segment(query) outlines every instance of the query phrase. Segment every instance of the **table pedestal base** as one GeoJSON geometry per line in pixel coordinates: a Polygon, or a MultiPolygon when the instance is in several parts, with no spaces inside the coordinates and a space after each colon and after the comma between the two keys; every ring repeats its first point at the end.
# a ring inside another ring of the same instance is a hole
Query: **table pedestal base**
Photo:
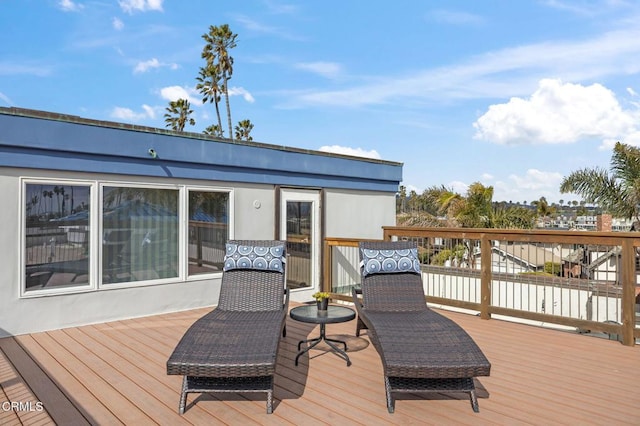
{"type": "Polygon", "coordinates": [[[338,340],[329,338],[326,337],[325,326],[327,324],[321,323],[320,326],[320,336],[316,338],[303,340],[298,343],[298,353],[295,360],[295,364],[297,367],[299,357],[313,348],[323,341],[332,349],[334,353],[342,358],[347,362],[347,366],[351,366],[351,362],[346,352],[347,348],[347,345],[345,341],[338,340]],[[344,350],[343,350],[333,343],[338,343],[344,345],[344,350]],[[304,343],[310,344],[301,350],[301,345],[304,343]]]}

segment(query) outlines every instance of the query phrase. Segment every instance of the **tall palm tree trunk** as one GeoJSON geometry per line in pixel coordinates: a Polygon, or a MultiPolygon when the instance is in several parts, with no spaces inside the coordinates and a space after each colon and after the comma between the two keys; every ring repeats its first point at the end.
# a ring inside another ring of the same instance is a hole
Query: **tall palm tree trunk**
{"type": "Polygon", "coordinates": [[[233,142],[233,129],[231,115],[229,98],[228,89],[228,79],[226,73],[224,75],[224,88],[225,100],[227,112],[228,125],[229,133],[229,140],[230,138],[233,142]]]}

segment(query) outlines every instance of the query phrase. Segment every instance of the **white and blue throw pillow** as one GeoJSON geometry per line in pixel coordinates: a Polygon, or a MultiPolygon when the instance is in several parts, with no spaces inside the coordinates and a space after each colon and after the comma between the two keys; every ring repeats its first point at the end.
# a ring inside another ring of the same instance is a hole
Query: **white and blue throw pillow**
{"type": "Polygon", "coordinates": [[[284,257],[285,249],[284,245],[268,246],[250,246],[227,243],[226,248],[223,271],[238,269],[243,269],[264,270],[280,272],[284,272],[285,255],[284,257]]]}
{"type": "Polygon", "coordinates": [[[421,273],[420,265],[417,254],[417,248],[409,248],[411,249],[389,250],[383,250],[361,249],[362,260],[360,265],[362,269],[363,276],[380,273],[397,273],[402,272],[421,273]]]}

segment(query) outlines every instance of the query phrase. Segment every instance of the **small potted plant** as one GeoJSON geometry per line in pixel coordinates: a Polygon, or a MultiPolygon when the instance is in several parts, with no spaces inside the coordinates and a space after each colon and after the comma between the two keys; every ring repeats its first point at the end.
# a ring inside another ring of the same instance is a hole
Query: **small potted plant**
{"type": "Polygon", "coordinates": [[[316,301],[318,310],[325,311],[327,310],[329,298],[330,298],[330,293],[326,292],[317,292],[312,295],[312,296],[316,301]]]}

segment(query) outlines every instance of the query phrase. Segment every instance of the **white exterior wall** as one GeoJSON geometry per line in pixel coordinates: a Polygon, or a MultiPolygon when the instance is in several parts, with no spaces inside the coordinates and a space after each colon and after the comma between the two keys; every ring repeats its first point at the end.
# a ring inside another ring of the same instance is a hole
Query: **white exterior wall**
{"type": "Polygon", "coordinates": [[[2,168],[0,178],[0,199],[4,200],[0,211],[0,245],[2,252],[0,259],[0,323],[0,337],[131,318],[216,305],[220,288],[221,274],[210,274],[205,277],[193,276],[184,281],[178,278],[173,282],[158,284],[133,284],[129,287],[103,287],[99,289],[79,289],[76,293],[40,295],[20,298],[20,288],[23,271],[20,261],[22,215],[20,193],[20,177],[62,179],[102,180],[113,182],[195,185],[214,188],[231,188],[233,192],[233,219],[231,231],[233,239],[274,239],[275,201],[273,185],[232,185],[226,182],[214,182],[113,175],[99,176],[83,173],[9,169],[2,168]],[[260,209],[253,207],[256,200],[260,202],[260,209]]]}
{"type": "Polygon", "coordinates": [[[325,194],[325,208],[326,214],[325,237],[336,237],[370,239],[382,239],[383,235],[382,226],[395,226],[396,222],[395,211],[395,194],[389,193],[326,189],[325,194]]]}
{"type": "MultiPolygon", "coordinates": [[[[395,194],[375,192],[363,192],[343,190],[325,190],[325,208],[326,214],[325,237],[334,237],[368,239],[382,239],[383,235],[382,226],[395,226],[396,222],[395,209],[395,194]]],[[[360,283],[359,258],[358,249],[351,247],[334,247],[332,273],[335,292],[342,293],[349,291],[350,286],[360,283]]]]}
{"type": "MultiPolygon", "coordinates": [[[[21,264],[22,222],[21,178],[63,179],[138,184],[162,184],[194,186],[232,190],[232,203],[230,215],[230,237],[237,239],[276,239],[276,195],[274,185],[202,181],[181,179],[113,175],[2,168],[0,178],[0,196],[4,203],[0,211],[0,245],[3,254],[0,258],[0,267],[3,272],[0,276],[0,337],[131,318],[217,305],[222,274],[176,278],[174,282],[154,283],[136,283],[129,286],[104,285],[100,288],[78,288],[77,292],[61,294],[31,294],[21,298],[20,291],[23,268],[21,264]]],[[[327,189],[325,193],[325,234],[331,237],[382,238],[382,226],[395,224],[395,194],[366,191],[354,191],[327,189]]],[[[348,273],[359,278],[359,272],[350,269],[348,273]]]]}

